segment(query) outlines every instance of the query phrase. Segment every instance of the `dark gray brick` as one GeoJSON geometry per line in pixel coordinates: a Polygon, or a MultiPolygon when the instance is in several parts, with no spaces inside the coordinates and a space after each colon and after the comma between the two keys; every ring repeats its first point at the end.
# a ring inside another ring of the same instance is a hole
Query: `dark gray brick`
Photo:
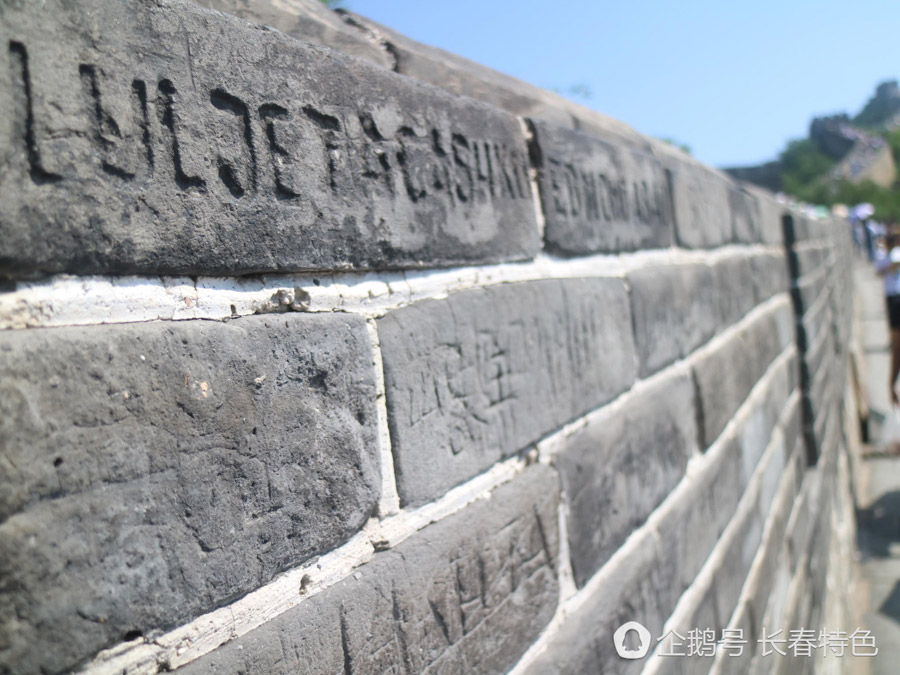
{"type": "Polygon", "coordinates": [[[684,161],[671,164],[676,221],[677,240],[683,246],[690,248],[708,248],[722,245],[733,241],[732,218],[729,200],[729,191],[733,186],[728,180],[713,170],[698,163],[684,161]]]}
{"type": "Polygon", "coordinates": [[[623,624],[629,621],[638,621],[648,629],[653,640],[661,636],[663,625],[674,607],[678,597],[673,591],[676,584],[668,553],[658,545],[653,533],[645,532],[630,550],[628,556],[611,561],[614,568],[604,571],[604,583],[597,585],[580,607],[570,613],[548,646],[525,671],[530,675],[555,675],[559,673],[615,673],[619,675],[639,674],[646,660],[624,660],[619,658],[614,648],[613,633],[623,624]]]}
{"type": "Polygon", "coordinates": [[[655,157],[560,126],[532,120],[531,156],[538,171],[538,181],[546,223],[545,245],[550,251],[573,255],[667,247],[674,242],[674,217],[670,179],[661,162],[655,157]]]}
{"type": "Polygon", "coordinates": [[[274,28],[297,39],[333,48],[345,53],[364,58],[384,68],[393,69],[395,60],[387,49],[378,44],[377,40],[343,20],[339,14],[330,9],[319,0],[291,0],[287,2],[276,3],[265,0],[191,0],[196,4],[237,16],[247,21],[274,28]]]}
{"type": "Polygon", "coordinates": [[[392,550],[379,554],[346,580],[310,598],[248,634],[234,640],[178,672],[191,674],[264,672],[272,675],[302,673],[504,673],[518,660],[553,616],[558,598],[556,567],[558,552],[558,483],[553,471],[537,465],[518,478],[494,492],[491,499],[477,501],[460,512],[419,532],[392,550]]]}
{"type": "Polygon", "coordinates": [[[6,332],[0,336],[0,430],[5,458],[0,474],[0,566],[3,645],[0,666],[26,672],[59,672],[132,633],[166,629],[225,603],[269,581],[282,570],[343,543],[365,523],[377,503],[379,485],[372,359],[364,321],[350,315],[275,315],[230,321],[159,323],[6,332]]]}
{"type": "Polygon", "coordinates": [[[790,337],[784,329],[782,312],[767,312],[748,325],[741,328],[713,351],[703,355],[693,367],[698,390],[698,403],[701,407],[700,415],[701,447],[706,447],[715,440],[771,363],[786,346],[790,337]]]}
{"type": "Polygon", "coordinates": [[[400,496],[404,503],[420,503],[436,497],[507,456],[517,453],[553,430],[610,400],[631,385],[635,372],[630,311],[622,280],[597,278],[541,281],[500,285],[452,294],[446,299],[422,301],[396,311],[379,320],[378,327],[383,356],[390,430],[400,496]]]}
{"type": "Polygon", "coordinates": [[[623,407],[610,410],[568,438],[564,449],[554,457],[554,463],[559,467],[569,505],[569,544],[576,583],[581,587],[619,547],[636,527],[640,526],[683,476],[687,461],[697,445],[693,383],[688,374],[675,373],[630,398],[623,407]]]}
{"type": "Polygon", "coordinates": [[[0,129],[0,152],[6,169],[0,176],[0,275],[37,275],[47,273],[239,274],[268,271],[424,266],[527,259],[540,249],[524,137],[518,121],[507,113],[405,78],[364,61],[177,0],[147,3],[136,0],[67,3],[48,13],[33,3],[10,4],[3,9],[0,118],[13,121],[0,129]]]}
{"type": "Polygon", "coordinates": [[[640,375],[644,377],[687,355],[711,338],[717,329],[718,319],[717,295],[711,267],[701,264],[644,268],[627,274],[631,290],[632,312],[634,319],[635,348],[638,354],[640,375]]]}

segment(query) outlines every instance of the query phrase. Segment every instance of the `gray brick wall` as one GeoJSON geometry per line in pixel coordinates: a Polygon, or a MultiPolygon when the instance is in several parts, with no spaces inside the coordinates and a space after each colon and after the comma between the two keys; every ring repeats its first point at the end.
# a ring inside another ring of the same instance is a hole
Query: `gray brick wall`
{"type": "Polygon", "coordinates": [[[847,566],[835,557],[851,541],[849,484],[854,425],[845,423],[852,304],[846,223],[812,219],[618,122],[344,12],[339,15],[310,0],[275,5],[226,1],[104,2],[0,6],[0,459],[0,672],[401,673],[763,672],[755,642],[742,657],[620,660],[611,637],[624,621],[640,621],[656,640],[669,630],[742,628],[752,643],[762,626],[818,628],[848,583],[847,566]]]}

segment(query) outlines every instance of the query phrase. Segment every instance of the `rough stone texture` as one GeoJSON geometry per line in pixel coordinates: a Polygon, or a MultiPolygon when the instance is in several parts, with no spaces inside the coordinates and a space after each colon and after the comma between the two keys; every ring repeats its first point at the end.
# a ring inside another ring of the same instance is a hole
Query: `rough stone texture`
{"type": "MultiPolygon", "coordinates": [[[[753,616],[764,618],[767,603],[774,586],[778,566],[786,561],[783,553],[785,549],[784,536],[792,505],[798,493],[801,472],[800,463],[803,457],[803,452],[795,452],[788,462],[773,505],[769,512],[766,537],[761,547],[762,560],[755,576],[748,579],[748,597],[750,610],[753,616]]],[[[762,625],[755,625],[750,639],[755,639],[762,625]]]]}
{"type": "Polygon", "coordinates": [[[796,364],[791,358],[781,362],[777,368],[770,372],[765,394],[755,405],[737,432],[737,437],[740,444],[743,461],[742,466],[742,482],[745,486],[755,470],[760,459],[770,444],[773,432],[783,415],[788,398],[793,389],[790,385],[791,374],[796,368],[796,364]]]}
{"type": "Polygon", "coordinates": [[[666,147],[665,143],[640,135],[626,124],[571,101],[567,98],[438,48],[415,41],[378,22],[341,9],[341,14],[352,24],[377,37],[395,59],[395,71],[435,85],[453,93],[469,97],[508,111],[518,116],[541,119],[603,137],[611,137],[636,147],[666,147]]]}
{"type": "Polygon", "coordinates": [[[760,317],[748,326],[743,327],[715,350],[705,355],[695,364],[694,374],[698,389],[698,400],[701,407],[700,418],[700,432],[701,447],[706,447],[714,441],[771,363],[788,343],[789,336],[780,335],[783,331],[778,328],[778,316],[776,312],[769,312],[760,317]]]}
{"type": "Polygon", "coordinates": [[[546,222],[545,245],[550,251],[571,255],[667,247],[674,242],[674,215],[669,175],[657,158],[561,126],[530,120],[532,135],[530,150],[533,164],[537,170],[543,210],[546,222]]]}
{"type": "Polygon", "coordinates": [[[773,194],[749,183],[741,182],[740,187],[756,199],[759,213],[759,233],[761,242],[772,245],[783,245],[784,239],[782,224],[782,217],[785,211],[785,207],[776,201],[773,194]]]}
{"type": "Polygon", "coordinates": [[[525,671],[530,675],[555,675],[559,673],[614,673],[624,675],[639,674],[646,660],[621,660],[616,653],[612,636],[616,629],[627,621],[638,621],[646,627],[654,638],[662,635],[662,627],[675,605],[678,595],[675,591],[676,582],[672,577],[673,571],[668,552],[661,548],[652,534],[645,532],[627,556],[610,562],[615,568],[605,572],[604,583],[598,585],[581,607],[571,613],[547,647],[525,671]]]}
{"type": "Polygon", "coordinates": [[[237,16],[247,21],[272,27],[292,37],[311,43],[328,46],[348,54],[369,60],[386,69],[393,69],[395,60],[388,50],[379,44],[374,36],[368,36],[362,31],[346,23],[340,16],[318,0],[221,0],[191,0],[196,4],[237,16]]]}
{"type": "Polygon", "coordinates": [[[558,596],[556,569],[558,546],[557,512],[559,497],[557,479],[549,468],[537,465],[495,492],[490,500],[477,501],[460,512],[421,531],[392,550],[378,555],[346,580],[309,599],[257,629],[233,641],[179,671],[189,674],[266,672],[272,675],[302,673],[506,673],[536,638],[555,612],[558,596]]]}
{"type": "Polygon", "coordinates": [[[282,570],[342,543],[365,523],[377,503],[380,482],[376,438],[375,387],[365,323],[359,318],[341,314],[255,317],[223,322],[154,323],[0,333],[0,429],[4,458],[0,472],[0,608],[2,644],[0,667],[24,672],[58,672],[131,635],[172,627],[260,586],[282,570]]]}
{"type": "Polygon", "coordinates": [[[512,115],[393,74],[366,62],[176,0],[152,4],[130,0],[98,0],[90,4],[70,3],[46,12],[38,2],[0,6],[0,93],[0,160],[7,168],[0,178],[0,277],[53,273],[240,274],[279,270],[411,267],[525,259],[539,249],[524,137],[519,123],[512,115]]]}
{"type": "Polygon", "coordinates": [[[744,255],[735,255],[721,260],[714,265],[713,272],[716,288],[716,294],[718,301],[719,325],[723,327],[733,324],[745,315],[754,307],[756,294],[751,259],[744,255]]]}
{"type": "Polygon", "coordinates": [[[706,248],[719,246],[733,241],[731,206],[729,202],[729,190],[734,187],[727,179],[715,171],[696,162],[682,161],[669,163],[672,174],[676,222],[676,230],[678,243],[688,248],[706,248]]]}
{"type": "Polygon", "coordinates": [[[552,461],[559,467],[569,506],[568,530],[571,560],[577,585],[581,586],[601,567],[636,527],[640,526],[682,478],[688,460],[697,447],[693,382],[687,373],[675,373],[629,399],[621,409],[610,410],[568,438],[565,447],[552,461]]]}
{"type": "Polygon", "coordinates": [[[764,520],[757,509],[752,508],[736,514],[727,538],[723,537],[719,544],[722,548],[724,554],[715,573],[713,584],[715,591],[715,614],[719,630],[727,625],[737,606],[738,601],[761,542],[764,520]]]}
{"type": "Polygon", "coordinates": [[[456,293],[443,300],[427,300],[395,311],[378,321],[386,382],[387,405],[398,488],[403,503],[420,503],[443,494],[448,489],[481,472],[500,459],[516,453],[567,422],[603,404],[628,387],[635,377],[631,318],[624,283],[618,279],[595,278],[540,281],[500,285],[456,293]]]}
{"type": "Polygon", "coordinates": [[[784,255],[780,253],[762,254],[752,257],[751,261],[754,287],[757,305],[779,293],[787,292],[789,287],[787,263],[784,255]]]}
{"type": "Polygon", "coordinates": [[[731,223],[736,242],[751,244],[759,242],[762,238],[759,201],[753,194],[739,186],[731,186],[728,192],[729,202],[732,216],[731,223]]]}
{"type": "Polygon", "coordinates": [[[740,473],[740,446],[733,440],[698,474],[693,478],[671,503],[658,526],[662,546],[671,562],[673,572],[671,592],[678,596],[690,586],[731,517],[743,490],[740,473]]]}
{"type": "Polygon", "coordinates": [[[639,372],[642,377],[648,376],[676,360],[689,354],[712,337],[718,325],[718,301],[712,272],[709,266],[701,264],[643,268],[629,273],[635,345],[639,361],[639,372]]]}

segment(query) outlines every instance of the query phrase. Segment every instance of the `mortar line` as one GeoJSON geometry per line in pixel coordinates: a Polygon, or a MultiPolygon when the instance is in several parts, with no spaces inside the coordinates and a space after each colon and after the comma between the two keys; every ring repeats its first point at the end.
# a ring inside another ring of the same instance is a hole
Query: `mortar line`
{"type": "MultiPolygon", "coordinates": [[[[703,595],[715,581],[715,577],[734,542],[730,540],[739,535],[739,529],[758,507],[758,501],[768,462],[772,461],[778,446],[777,439],[784,443],[783,430],[777,424],[770,437],[769,442],[744,491],[733,515],[689,587],[684,590],[671,614],[666,620],[662,629],[662,636],[677,628],[678,624],[688,618],[703,599],[703,595]]],[[[640,675],[655,675],[664,662],[657,656],[658,646],[649,655],[640,675]]],[[[753,561],[744,580],[745,585],[750,578],[756,558],[761,553],[767,526],[772,516],[769,512],[764,523],[753,561]]],[[[778,487],[771,503],[773,504],[777,501],[786,479],[782,471],[778,487]]],[[[785,468],[792,460],[797,451],[796,446],[784,464],[785,468]]],[[[743,593],[743,587],[733,612],[739,608],[743,593]]]]}
{"type": "Polygon", "coordinates": [[[785,366],[796,353],[795,345],[791,343],[772,362],[720,434],[705,453],[691,457],[683,478],[656,509],[650,514],[642,525],[633,531],[600,569],[572,596],[558,606],[556,612],[541,633],[510,671],[508,675],[524,675],[528,667],[549,647],[570,614],[580,609],[622,565],[626,565],[632,553],[638,550],[647,537],[658,539],[658,523],[689,488],[703,468],[717,461],[719,454],[727,449],[728,443],[733,439],[752,411],[766,394],[779,369],[785,366]]]}
{"type": "Polygon", "coordinates": [[[459,511],[477,500],[489,498],[492,492],[521,473],[530,462],[523,457],[516,456],[495,465],[489,470],[450,491],[436,501],[409,511],[401,511],[380,521],[373,519],[347,543],[330,552],[281,574],[267,584],[249,593],[238,601],[202,615],[151,640],[141,638],[131,643],[122,643],[100,652],[79,672],[91,675],[117,675],[121,673],[158,673],[163,664],[177,668],[201,657],[233,639],[237,638],[270,621],[300,603],[350,576],[356,568],[372,559],[376,551],[394,547],[425,527],[459,511]]]}
{"type": "Polygon", "coordinates": [[[386,405],[386,388],[384,370],[380,341],[375,320],[370,318],[365,321],[371,344],[373,367],[375,376],[376,390],[375,406],[376,404],[377,434],[381,474],[381,492],[378,507],[378,517],[382,518],[399,512],[400,507],[388,420],[388,415],[386,405]]]}
{"type": "Polygon", "coordinates": [[[332,312],[347,311],[374,318],[419,300],[442,298],[450,293],[505,283],[572,278],[621,277],[634,270],[664,265],[698,264],[713,265],[726,258],[767,254],[784,250],[763,244],[729,245],[714,249],[692,250],[673,247],[616,254],[597,254],[573,259],[561,258],[544,253],[527,262],[396,272],[355,272],[227,277],[101,276],[78,277],[61,275],[40,281],[21,281],[17,290],[0,293],[0,331],[39,327],[197,319],[226,320],[255,314],[288,311],[332,312]]]}

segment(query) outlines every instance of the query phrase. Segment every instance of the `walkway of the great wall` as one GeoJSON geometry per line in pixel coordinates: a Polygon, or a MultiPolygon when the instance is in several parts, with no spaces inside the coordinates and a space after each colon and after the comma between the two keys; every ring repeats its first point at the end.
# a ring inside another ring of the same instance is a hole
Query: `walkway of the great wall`
{"type": "Polygon", "coordinates": [[[870,450],[859,474],[856,488],[859,549],[863,596],[866,600],[863,621],[875,634],[880,650],[879,658],[870,662],[872,675],[895,673],[900,652],[900,545],[897,534],[900,529],[900,457],[879,454],[881,421],[890,410],[886,382],[890,364],[890,347],[881,282],[869,265],[859,262],[854,271],[860,350],[865,365],[862,373],[870,411],[870,450]]]}

